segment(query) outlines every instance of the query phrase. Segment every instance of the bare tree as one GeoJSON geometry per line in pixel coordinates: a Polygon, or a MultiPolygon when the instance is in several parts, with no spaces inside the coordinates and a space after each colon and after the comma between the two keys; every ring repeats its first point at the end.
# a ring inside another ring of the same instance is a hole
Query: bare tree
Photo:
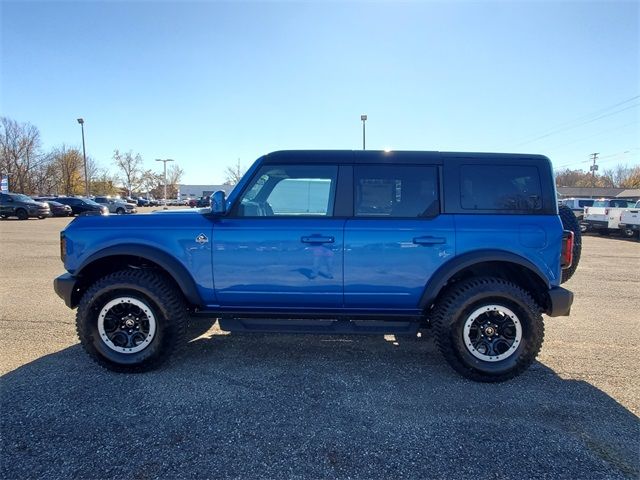
{"type": "Polygon", "coordinates": [[[241,165],[239,158],[235,166],[228,166],[225,171],[225,185],[236,185],[240,180],[243,176],[245,172],[241,165]]]}
{"type": "Polygon", "coordinates": [[[184,170],[176,164],[171,164],[167,172],[167,186],[177,187],[180,183],[184,174],[184,170]]]}
{"type": "Polygon", "coordinates": [[[150,192],[157,188],[163,181],[163,176],[149,169],[143,172],[141,178],[141,183],[140,187],[148,196],[150,192]]]}
{"type": "Polygon", "coordinates": [[[43,159],[40,151],[41,143],[39,130],[34,126],[28,123],[20,123],[7,117],[1,117],[0,122],[0,171],[10,175],[13,190],[31,194],[35,188],[33,175],[35,169],[43,159]]]}
{"type": "Polygon", "coordinates": [[[117,148],[114,152],[113,159],[119,170],[120,175],[119,177],[127,191],[129,196],[140,187],[142,179],[142,167],[143,161],[140,154],[133,155],[131,151],[122,154],[117,148]]]}

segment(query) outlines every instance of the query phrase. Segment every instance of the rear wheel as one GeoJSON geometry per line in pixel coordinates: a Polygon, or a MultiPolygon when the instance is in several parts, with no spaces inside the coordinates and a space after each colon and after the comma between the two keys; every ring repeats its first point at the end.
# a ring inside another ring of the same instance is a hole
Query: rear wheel
{"type": "Polygon", "coordinates": [[[569,280],[575,272],[579,264],[581,253],[581,247],[582,229],[573,211],[567,205],[560,205],[558,208],[564,231],[565,230],[569,230],[573,232],[574,236],[573,255],[573,259],[571,267],[562,270],[562,275],[561,282],[563,283],[569,280]]]}
{"type": "Polygon", "coordinates": [[[535,359],[542,345],[544,334],[544,327],[539,307],[529,294],[513,283],[497,278],[485,277],[462,281],[453,285],[444,295],[436,305],[432,319],[435,330],[436,342],[440,351],[451,367],[464,376],[476,381],[487,382],[498,382],[510,379],[525,371],[535,359]]]}
{"type": "Polygon", "coordinates": [[[188,317],[187,308],[182,298],[170,281],[161,273],[148,270],[123,270],[108,275],[97,282],[86,291],[79,305],[76,320],[78,334],[83,347],[93,360],[103,367],[116,372],[141,372],[156,368],[163,364],[184,341],[188,317]]]}
{"type": "Polygon", "coordinates": [[[125,212],[126,211],[122,208],[117,208],[116,210],[116,214],[121,215],[123,215],[125,212]]]}
{"type": "Polygon", "coordinates": [[[16,210],[16,215],[19,220],[28,220],[28,215],[27,211],[21,208],[16,210]]]}
{"type": "Polygon", "coordinates": [[[629,228],[624,228],[626,229],[621,230],[622,234],[625,238],[630,238],[634,237],[635,233],[635,231],[629,228]]]}

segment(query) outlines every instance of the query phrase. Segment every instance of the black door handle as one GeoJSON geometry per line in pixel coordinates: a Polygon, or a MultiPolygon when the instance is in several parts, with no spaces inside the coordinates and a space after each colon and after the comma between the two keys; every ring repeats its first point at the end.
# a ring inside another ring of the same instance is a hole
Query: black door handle
{"type": "Polygon", "coordinates": [[[442,244],[446,243],[446,239],[442,237],[424,236],[420,236],[422,237],[416,237],[413,239],[413,243],[419,245],[427,245],[442,244]]]}

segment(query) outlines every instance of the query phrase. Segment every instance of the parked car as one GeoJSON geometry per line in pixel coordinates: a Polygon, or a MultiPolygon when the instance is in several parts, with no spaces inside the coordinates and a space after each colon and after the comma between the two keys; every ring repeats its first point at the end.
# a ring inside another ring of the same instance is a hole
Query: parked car
{"type": "MultiPolygon", "coordinates": [[[[574,213],[579,222],[583,221],[585,207],[589,207],[592,206],[595,200],[588,198],[567,198],[559,201],[559,204],[565,205],[569,207],[574,213]]],[[[586,225],[583,229],[582,231],[586,231],[586,225]]]]}
{"type": "Polygon", "coordinates": [[[543,344],[543,312],[552,317],[569,314],[574,295],[560,286],[563,271],[573,264],[574,234],[564,230],[555,195],[553,169],[547,156],[524,155],[422,152],[328,151],[287,151],[271,153],[259,159],[227,198],[222,190],[214,194],[211,209],[162,211],[149,215],[80,218],[61,232],[61,255],[67,273],[55,279],[54,288],[67,306],[78,309],[76,319],[80,341],[86,352],[102,367],[121,372],[140,372],[160,366],[182,343],[190,316],[218,320],[221,330],[254,332],[417,334],[419,329],[429,327],[443,356],[456,371],[472,380],[492,382],[508,380],[530,367],[543,344]]]}
{"type": "Polygon", "coordinates": [[[48,204],[50,208],[52,216],[57,217],[63,217],[72,216],[73,214],[71,207],[67,205],[63,204],[51,199],[38,197],[34,200],[48,204]]]}
{"type": "Polygon", "coordinates": [[[0,193],[0,218],[16,217],[20,220],[26,220],[29,218],[36,218],[43,219],[52,215],[48,204],[42,202],[38,202],[26,195],[14,193],[0,193]]]}
{"type": "Polygon", "coordinates": [[[621,214],[618,226],[624,236],[629,237],[636,236],[636,238],[640,239],[640,201],[637,201],[633,207],[623,210],[621,214]]]}
{"type": "Polygon", "coordinates": [[[620,218],[623,210],[633,205],[633,203],[626,200],[618,199],[600,199],[595,201],[591,207],[585,207],[584,216],[582,224],[587,231],[593,231],[603,235],[607,235],[612,232],[620,232],[619,226],[620,218]]]}
{"type": "Polygon", "coordinates": [[[189,200],[188,198],[187,206],[194,208],[198,206],[198,199],[194,198],[190,198],[189,200]]]}
{"type": "Polygon", "coordinates": [[[108,215],[109,211],[107,207],[99,204],[87,198],[69,197],[56,197],[56,201],[60,203],[71,207],[73,215],[108,215]]]}
{"type": "Polygon", "coordinates": [[[197,207],[201,208],[206,207],[210,207],[211,205],[211,197],[209,196],[203,196],[198,199],[198,200],[196,204],[197,207]]]}
{"type": "Polygon", "coordinates": [[[137,200],[137,206],[140,207],[145,207],[150,206],[150,201],[147,199],[143,197],[139,197],[137,200]]]}
{"type": "Polygon", "coordinates": [[[102,205],[108,208],[109,213],[122,214],[128,214],[137,213],[136,206],[121,199],[102,196],[96,196],[93,201],[98,204],[102,205]]]}

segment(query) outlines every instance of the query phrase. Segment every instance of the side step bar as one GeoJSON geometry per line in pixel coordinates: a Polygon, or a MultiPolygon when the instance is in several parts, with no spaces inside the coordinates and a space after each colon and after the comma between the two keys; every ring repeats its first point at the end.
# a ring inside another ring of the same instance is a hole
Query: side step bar
{"type": "Polygon", "coordinates": [[[418,321],[362,320],[326,319],[279,319],[257,318],[220,318],[219,323],[220,328],[225,331],[238,332],[255,332],[321,334],[417,334],[420,325],[418,321]]]}

